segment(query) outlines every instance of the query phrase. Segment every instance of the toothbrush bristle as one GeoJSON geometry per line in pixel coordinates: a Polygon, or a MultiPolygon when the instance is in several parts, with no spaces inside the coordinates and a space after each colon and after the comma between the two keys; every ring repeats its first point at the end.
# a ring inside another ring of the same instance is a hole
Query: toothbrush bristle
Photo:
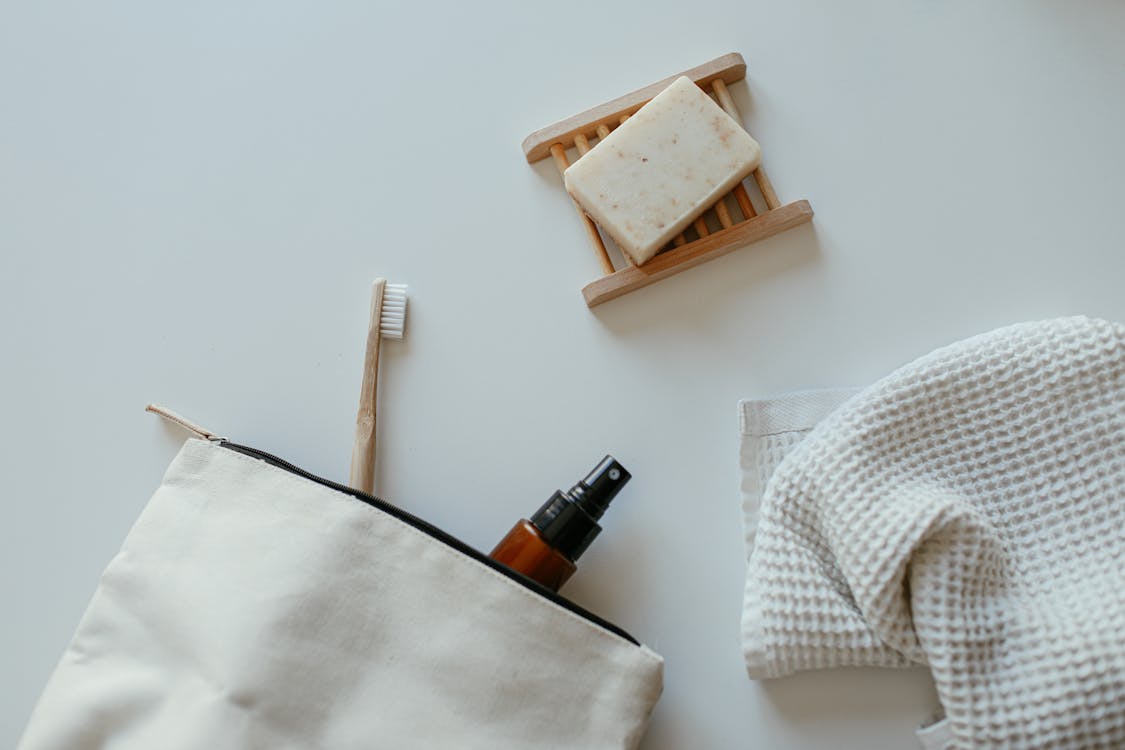
{"type": "Polygon", "coordinates": [[[404,335],[407,295],[407,284],[391,284],[387,283],[384,288],[380,322],[380,334],[384,337],[394,339],[402,339],[404,335]]]}

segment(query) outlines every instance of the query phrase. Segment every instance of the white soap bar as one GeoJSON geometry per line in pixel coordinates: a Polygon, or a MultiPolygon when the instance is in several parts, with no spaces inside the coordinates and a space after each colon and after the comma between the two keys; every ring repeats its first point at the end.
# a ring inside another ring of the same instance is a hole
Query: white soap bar
{"type": "Polygon", "coordinates": [[[648,260],[722,196],[731,190],[760,164],[760,146],[747,132],[687,77],[680,77],[566,170],[564,179],[567,191],[638,265],[648,260]]]}

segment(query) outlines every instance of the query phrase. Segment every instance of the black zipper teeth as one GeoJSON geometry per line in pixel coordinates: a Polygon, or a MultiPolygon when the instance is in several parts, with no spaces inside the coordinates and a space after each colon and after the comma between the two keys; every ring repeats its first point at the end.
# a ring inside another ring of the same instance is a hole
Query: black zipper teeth
{"type": "Polygon", "coordinates": [[[484,564],[534,592],[608,631],[638,646],[639,641],[622,629],[581,607],[568,599],[494,560],[452,535],[406,511],[380,498],[310,473],[276,456],[257,449],[221,439],[217,441],[220,446],[263,461],[278,468],[352,497],[388,514],[462,553],[484,564]]]}

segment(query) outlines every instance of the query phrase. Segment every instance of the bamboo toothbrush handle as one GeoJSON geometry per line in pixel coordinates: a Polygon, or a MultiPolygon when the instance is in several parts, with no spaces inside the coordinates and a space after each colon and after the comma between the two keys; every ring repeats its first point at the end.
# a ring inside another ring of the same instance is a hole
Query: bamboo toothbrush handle
{"type": "Polygon", "coordinates": [[[374,485],[374,470],[376,439],[376,412],[379,359],[381,339],[381,319],[386,279],[380,278],[373,281],[369,323],[363,372],[349,480],[351,488],[373,495],[374,485]]]}

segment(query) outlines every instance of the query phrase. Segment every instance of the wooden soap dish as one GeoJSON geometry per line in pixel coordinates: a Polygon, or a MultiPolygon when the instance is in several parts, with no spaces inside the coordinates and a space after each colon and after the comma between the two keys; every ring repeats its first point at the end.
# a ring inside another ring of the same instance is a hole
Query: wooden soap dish
{"type": "MultiPolygon", "coordinates": [[[[649,262],[636,267],[625,253],[622,266],[615,269],[598,226],[581,208],[574,204],[603,269],[604,276],[586,285],[582,291],[587,304],[591,307],[645,286],[749,244],[810,221],[814,213],[807,200],[781,205],[764,170],[760,167],[752,173],[766,211],[758,213],[745,184],[741,184],[711,207],[687,230],[649,262]]],[[[681,75],[688,77],[705,91],[710,91],[720,106],[737,122],[743,123],[726,85],[745,79],[746,63],[739,53],[731,53],[643,88],[533,133],[523,141],[523,150],[530,164],[552,156],[561,176],[570,163],[566,151],[573,148],[578,159],[681,75]]]]}

